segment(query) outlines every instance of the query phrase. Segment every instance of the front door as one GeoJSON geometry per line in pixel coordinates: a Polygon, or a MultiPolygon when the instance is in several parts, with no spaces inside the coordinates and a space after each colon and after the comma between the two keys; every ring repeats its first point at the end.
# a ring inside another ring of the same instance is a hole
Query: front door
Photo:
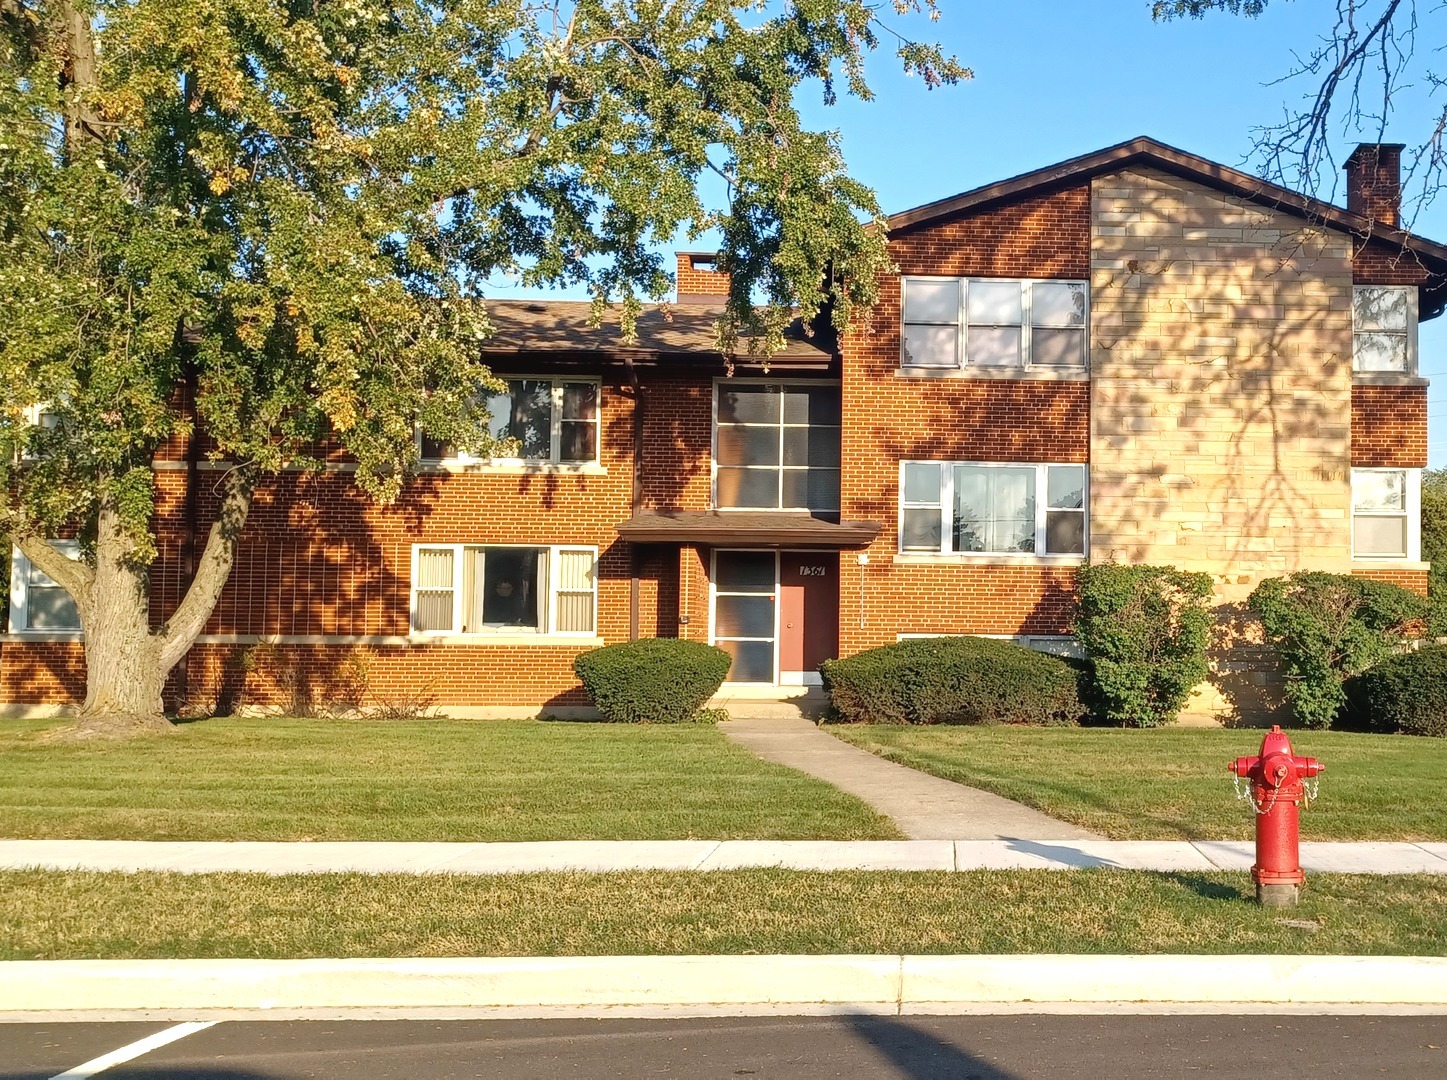
{"type": "Polygon", "coordinates": [[[839,556],[837,552],[811,551],[783,551],[779,559],[779,682],[789,684],[816,683],[818,664],[837,656],[839,632],[839,556]]]}

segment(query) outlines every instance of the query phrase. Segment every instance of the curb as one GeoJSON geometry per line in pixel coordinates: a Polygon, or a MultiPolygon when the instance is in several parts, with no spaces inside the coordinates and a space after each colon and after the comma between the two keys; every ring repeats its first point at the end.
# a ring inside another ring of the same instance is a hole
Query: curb
{"type": "Polygon", "coordinates": [[[13,961],[0,963],[0,1016],[31,1017],[45,1013],[162,1013],[186,1017],[225,1009],[288,1013],[328,1010],[565,1010],[606,1014],[641,1009],[852,1011],[893,1014],[950,1012],[982,1005],[1144,1003],[1163,1005],[1383,1005],[1447,1008],[1447,957],[1255,955],[982,955],[924,956],[876,955],[707,955],[699,956],[338,959],[262,960],[238,959],[13,961]]]}

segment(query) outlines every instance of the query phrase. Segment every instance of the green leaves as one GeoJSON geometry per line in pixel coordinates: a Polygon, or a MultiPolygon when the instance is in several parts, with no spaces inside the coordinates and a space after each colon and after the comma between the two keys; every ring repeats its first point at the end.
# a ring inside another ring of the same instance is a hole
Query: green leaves
{"type": "MultiPolygon", "coordinates": [[[[395,498],[416,458],[414,426],[484,453],[489,439],[473,391],[489,377],[478,358],[489,283],[514,275],[527,285],[585,285],[629,333],[641,300],[666,294],[669,281],[654,246],[719,228],[734,284],[718,340],[764,354],[780,346],[786,324],[829,305],[838,326],[874,299],[875,279],[888,262],[874,193],[847,176],[836,135],[804,129],[794,101],[814,83],[868,97],[862,62],[884,33],[897,40],[899,61],[932,87],[970,77],[958,61],[882,26],[875,8],[855,0],[806,0],[778,10],[736,0],[590,0],[542,5],[513,0],[345,0],[339,3],[219,0],[13,0],[0,13],[0,292],[0,489],[16,495],[0,508],[0,526],[84,524],[104,498],[116,500],[139,559],[148,556],[150,505],[135,485],[159,447],[192,429],[181,387],[194,379],[196,413],[217,457],[268,472],[314,459],[318,439],[335,439],[357,460],[357,482],[379,499],[395,498]],[[39,404],[56,420],[46,433],[29,427],[39,404]],[[22,448],[39,451],[35,463],[15,467],[22,448]],[[707,181],[723,180],[722,198],[706,198],[707,181]]],[[[900,14],[939,15],[932,3],[903,3],[900,14]]]]}
{"type": "Polygon", "coordinates": [[[1423,635],[1427,608],[1424,599],[1399,586],[1358,577],[1317,572],[1305,572],[1261,582],[1249,597],[1249,608],[1260,618],[1268,639],[1280,656],[1287,672],[1286,692],[1298,720],[1307,727],[1330,728],[1346,700],[1343,682],[1395,653],[1404,642],[1423,635]]]}
{"type": "Polygon", "coordinates": [[[1092,663],[1098,708],[1106,721],[1128,727],[1151,727],[1173,722],[1195,686],[1206,677],[1211,618],[1207,605],[1213,593],[1210,575],[1180,571],[1170,566],[1102,564],[1085,565],[1077,572],[1078,604],[1073,630],[1092,663]]]}

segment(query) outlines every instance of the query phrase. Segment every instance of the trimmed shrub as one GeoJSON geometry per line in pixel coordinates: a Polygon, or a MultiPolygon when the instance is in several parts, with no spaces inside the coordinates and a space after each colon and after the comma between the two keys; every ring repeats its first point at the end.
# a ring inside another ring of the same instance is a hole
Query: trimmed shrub
{"type": "Polygon", "coordinates": [[[610,645],[578,655],[572,667],[597,708],[608,721],[642,723],[679,723],[692,721],[704,704],[717,692],[729,670],[732,657],[724,650],[701,643],[669,638],[652,638],[610,645]]]}
{"type": "Polygon", "coordinates": [[[1090,661],[1092,686],[1089,695],[1093,708],[1102,722],[1128,727],[1148,728],[1173,722],[1193,690],[1208,674],[1207,650],[1212,619],[1206,605],[1213,592],[1210,575],[1179,571],[1175,567],[1105,563],[1081,567],[1077,574],[1078,603],[1073,630],[1090,661]]]}
{"type": "Polygon", "coordinates": [[[1305,572],[1261,582],[1249,599],[1249,607],[1261,620],[1267,636],[1287,671],[1286,693],[1298,721],[1309,728],[1329,728],[1345,703],[1344,682],[1394,654],[1404,643],[1426,633],[1427,605],[1423,598],[1400,586],[1359,577],[1318,572],[1305,572]]]}
{"type": "Polygon", "coordinates": [[[1076,670],[1059,658],[1002,641],[968,636],[912,639],[865,651],[848,658],[824,662],[820,669],[835,717],[843,721],[909,724],[1015,724],[1061,726],[1077,724],[1084,711],[1078,695],[1076,670]]]}
{"type": "Polygon", "coordinates": [[[1447,647],[1437,646],[1388,657],[1366,671],[1347,679],[1344,685],[1345,702],[1340,719],[1344,726],[1365,730],[1439,737],[1447,737],[1447,647]]]}

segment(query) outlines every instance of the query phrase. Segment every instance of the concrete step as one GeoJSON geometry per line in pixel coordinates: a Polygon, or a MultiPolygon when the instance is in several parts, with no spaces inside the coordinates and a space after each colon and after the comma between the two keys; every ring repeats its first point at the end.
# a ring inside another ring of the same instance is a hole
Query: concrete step
{"type": "Polygon", "coordinates": [[[727,709],[733,719],[786,720],[808,719],[816,720],[822,717],[828,705],[828,697],[821,687],[789,686],[746,686],[732,687],[726,684],[708,703],[708,707],[727,709]]]}

